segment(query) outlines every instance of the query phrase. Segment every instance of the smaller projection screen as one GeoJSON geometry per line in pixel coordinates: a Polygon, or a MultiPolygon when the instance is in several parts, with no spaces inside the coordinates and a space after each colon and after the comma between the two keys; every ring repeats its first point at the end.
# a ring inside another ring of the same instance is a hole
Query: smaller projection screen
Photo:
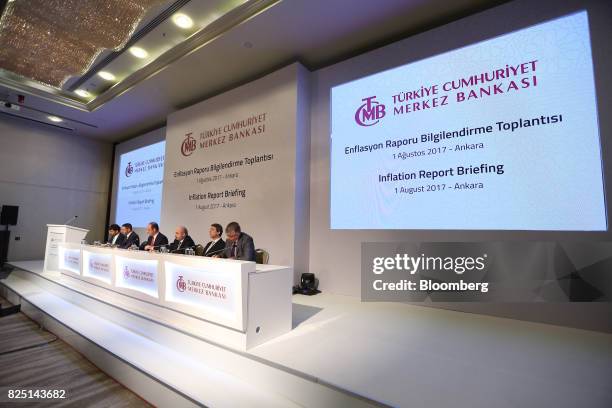
{"type": "Polygon", "coordinates": [[[121,154],[118,172],[118,176],[115,223],[121,224],[130,222],[136,228],[144,227],[151,221],[160,220],[163,182],[165,150],[165,141],[156,143],[121,154]]]}

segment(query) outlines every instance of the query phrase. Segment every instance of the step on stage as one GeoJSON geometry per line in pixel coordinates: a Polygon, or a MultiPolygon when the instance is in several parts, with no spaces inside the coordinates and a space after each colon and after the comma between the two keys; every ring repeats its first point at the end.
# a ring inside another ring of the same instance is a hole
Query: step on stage
{"type": "Polygon", "coordinates": [[[562,327],[393,303],[361,303],[358,299],[324,293],[311,297],[293,296],[293,322],[292,331],[244,351],[213,340],[201,331],[207,328],[200,319],[54,272],[44,273],[41,261],[11,262],[16,269],[0,282],[0,294],[14,304],[21,304],[22,311],[70,344],[105,372],[156,406],[185,406],[204,405],[214,407],[256,406],[275,407],[305,406],[320,407],[398,406],[423,407],[427,406],[486,407],[543,406],[572,407],[583,405],[586,400],[591,407],[607,407],[612,398],[609,380],[612,376],[612,335],[562,327]]]}

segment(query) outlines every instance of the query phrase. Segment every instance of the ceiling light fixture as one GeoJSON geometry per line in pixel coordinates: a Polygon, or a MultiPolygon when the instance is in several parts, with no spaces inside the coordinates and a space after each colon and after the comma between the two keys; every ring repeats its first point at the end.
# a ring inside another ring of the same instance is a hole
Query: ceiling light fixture
{"type": "Polygon", "coordinates": [[[105,80],[109,81],[113,81],[117,78],[112,73],[105,71],[100,71],[98,74],[99,76],[105,80]]]}
{"type": "Polygon", "coordinates": [[[6,2],[0,21],[0,68],[20,76],[58,89],[63,88],[69,78],[85,74],[100,54],[106,50],[114,51],[122,49],[127,44],[135,29],[149,10],[164,1],[162,0],[67,1],[16,1],[6,2]]]}
{"type": "Polygon", "coordinates": [[[190,17],[186,15],[181,13],[178,13],[173,15],[172,20],[174,24],[183,29],[188,29],[193,27],[193,21],[190,17]]]}
{"type": "Polygon", "coordinates": [[[51,121],[57,123],[64,121],[60,118],[56,116],[48,116],[47,118],[51,121]]]}
{"type": "Polygon", "coordinates": [[[78,89],[74,92],[79,96],[84,98],[88,98],[92,95],[89,92],[83,89],[78,89]]]}
{"type": "Polygon", "coordinates": [[[148,52],[142,48],[134,46],[130,48],[129,51],[132,55],[138,58],[143,59],[147,57],[148,56],[148,52]]]}

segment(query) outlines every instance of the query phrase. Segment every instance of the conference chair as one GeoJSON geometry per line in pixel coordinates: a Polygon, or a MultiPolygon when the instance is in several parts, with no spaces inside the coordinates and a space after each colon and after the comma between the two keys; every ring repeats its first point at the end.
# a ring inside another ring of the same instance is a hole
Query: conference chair
{"type": "Polygon", "coordinates": [[[269,254],[266,250],[262,249],[256,249],[255,251],[256,263],[259,264],[268,264],[269,260],[269,254]]]}
{"type": "Polygon", "coordinates": [[[197,244],[194,249],[196,257],[197,256],[203,256],[204,254],[204,248],[201,244],[197,244]]]}

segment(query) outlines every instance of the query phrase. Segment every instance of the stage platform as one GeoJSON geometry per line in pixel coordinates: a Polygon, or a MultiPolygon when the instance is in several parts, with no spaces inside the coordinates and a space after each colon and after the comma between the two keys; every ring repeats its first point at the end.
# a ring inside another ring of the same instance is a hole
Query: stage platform
{"type": "Polygon", "coordinates": [[[612,335],[602,333],[396,303],[363,303],[354,298],[323,293],[312,297],[297,295],[293,297],[293,331],[244,352],[206,340],[197,334],[197,322],[179,314],[159,313],[145,302],[129,311],[121,295],[108,297],[107,292],[97,292],[95,286],[55,273],[42,273],[44,263],[40,261],[11,262],[17,268],[0,282],[0,293],[13,302],[21,303],[23,311],[73,346],[100,368],[147,400],[158,406],[276,406],[351,407],[383,405],[409,407],[577,407],[612,407],[612,335]]]}

